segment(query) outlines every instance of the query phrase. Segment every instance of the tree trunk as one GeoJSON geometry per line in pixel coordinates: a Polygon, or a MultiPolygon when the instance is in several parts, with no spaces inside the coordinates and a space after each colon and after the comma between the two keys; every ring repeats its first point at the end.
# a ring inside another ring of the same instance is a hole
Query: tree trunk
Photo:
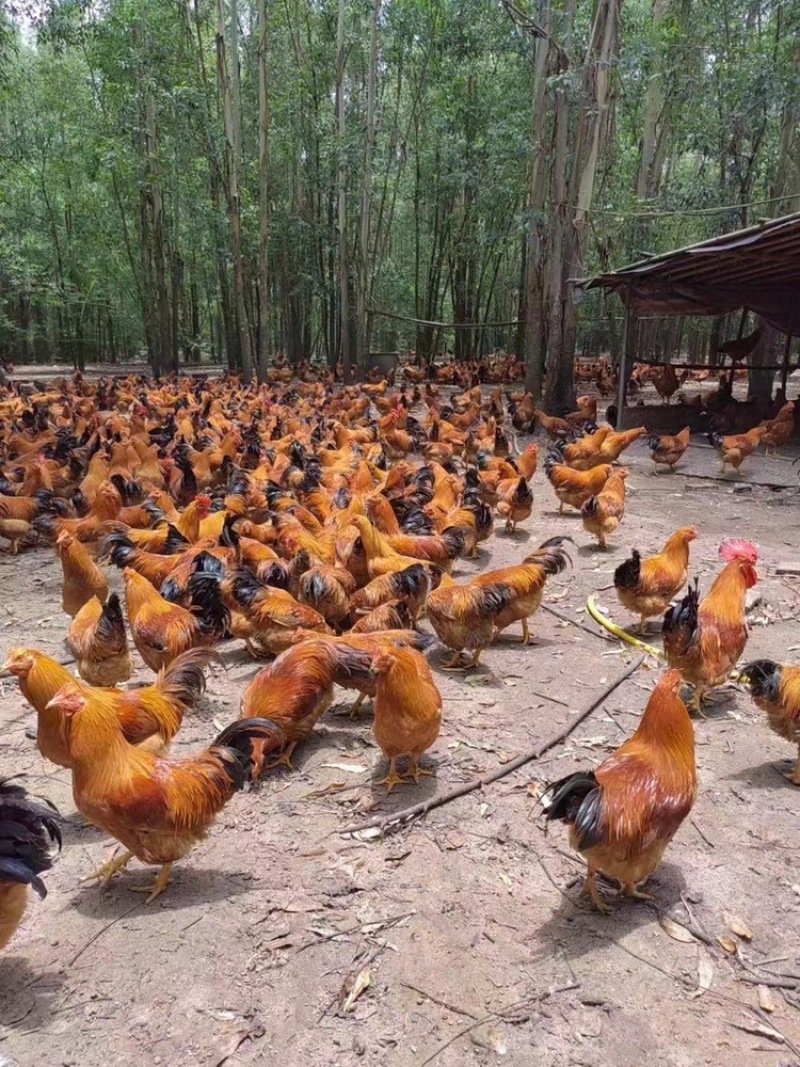
{"type": "Polygon", "coordinates": [[[146,178],[144,194],[147,220],[146,254],[150,260],[152,291],[155,308],[151,322],[152,366],[155,377],[163,374],[170,360],[172,348],[172,322],[165,248],[163,202],[158,165],[158,133],[154,98],[152,92],[148,91],[145,98],[145,144],[146,178]]]}
{"type": "MultiPolygon", "coordinates": [[[[660,182],[660,176],[657,165],[663,153],[659,150],[663,142],[663,130],[659,131],[659,125],[663,120],[664,106],[665,102],[662,71],[656,66],[649,74],[645,96],[643,129],[640,154],[640,160],[636,186],[636,196],[642,199],[653,198],[657,193],[660,182]]],[[[662,25],[669,9],[670,0],[653,0],[653,26],[657,32],[662,25]]]]}
{"type": "Polygon", "coordinates": [[[345,135],[346,131],[344,76],[346,60],[345,29],[346,0],[339,0],[337,27],[337,71],[336,94],[337,130],[337,148],[338,160],[337,169],[338,215],[337,223],[338,237],[338,271],[340,335],[339,346],[343,367],[344,380],[348,385],[352,380],[351,339],[349,277],[349,261],[347,241],[347,179],[345,135]]]}
{"type": "Polygon", "coordinates": [[[234,298],[237,323],[242,376],[246,383],[254,377],[249,324],[246,304],[241,229],[241,210],[239,184],[240,136],[240,112],[238,106],[238,29],[237,0],[231,0],[231,56],[228,62],[224,0],[217,0],[217,56],[225,135],[228,170],[228,204],[230,221],[234,298]]]}
{"type": "Polygon", "coordinates": [[[267,57],[268,35],[267,0],[258,0],[258,92],[259,110],[258,137],[259,151],[259,259],[258,282],[258,332],[257,355],[258,377],[260,382],[265,381],[268,365],[270,317],[269,238],[269,167],[268,144],[269,117],[268,100],[267,57]]]}
{"type": "Polygon", "coordinates": [[[370,242],[372,207],[372,173],[375,136],[375,104],[377,73],[378,18],[382,0],[371,0],[370,34],[364,164],[361,205],[359,253],[356,293],[356,333],[357,343],[356,352],[359,374],[362,379],[366,372],[369,355],[371,327],[370,313],[366,306],[372,262],[370,242]]]}

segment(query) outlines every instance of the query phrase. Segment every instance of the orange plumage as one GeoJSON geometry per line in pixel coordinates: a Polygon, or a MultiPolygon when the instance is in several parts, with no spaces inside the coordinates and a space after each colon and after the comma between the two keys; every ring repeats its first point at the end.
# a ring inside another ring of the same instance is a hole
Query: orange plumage
{"type": "Polygon", "coordinates": [[[652,435],[648,442],[654,467],[654,473],[658,471],[658,466],[667,466],[671,472],[686,452],[690,442],[690,428],[686,427],[676,435],[652,435]]]}
{"type": "Polygon", "coordinates": [[[696,797],[696,777],[694,733],[686,706],[680,698],[681,674],[673,669],[661,677],[648,702],[636,733],[593,771],[570,775],[548,786],[542,797],[548,820],[558,819],[570,825],[570,844],[585,856],[589,868],[585,888],[597,908],[609,911],[596,886],[597,871],[619,880],[623,894],[645,896],[637,888],[660,864],[664,851],[689,813],[696,797]]]}
{"type": "Polygon", "coordinates": [[[579,510],[588,499],[600,493],[613,472],[613,467],[609,464],[603,464],[584,471],[576,470],[562,462],[563,457],[557,449],[550,449],[545,460],[545,473],[552,486],[559,501],[559,515],[563,512],[564,504],[579,510]]]}
{"type": "Polygon", "coordinates": [[[793,771],[785,776],[792,784],[800,786],[800,667],[779,664],[769,660],[759,660],[747,664],[743,669],[743,677],[757,706],[767,714],[771,729],[786,740],[798,746],[798,755],[793,771]]]}
{"type": "Polygon", "coordinates": [[[757,576],[754,565],[759,557],[756,548],[748,542],[736,540],[723,544],[719,555],[726,564],[704,599],[699,601],[698,583],[691,587],[681,602],[669,609],[664,616],[664,648],[669,664],[680,671],[685,681],[696,687],[692,706],[699,711],[704,691],[726,681],[746,645],[748,634],[745,612],[746,590],[756,584],[757,576]]]}
{"type": "Polygon", "coordinates": [[[586,500],[580,509],[584,528],[596,537],[601,548],[606,549],[608,538],[617,528],[624,515],[626,495],[625,481],[629,475],[627,469],[619,468],[610,475],[600,492],[586,500]]]}
{"type": "Polygon", "coordinates": [[[104,573],[97,565],[79,540],[67,531],[63,531],[57,536],[56,549],[63,570],[62,601],[63,611],[74,618],[84,605],[95,596],[104,603],[108,595],[108,583],[104,573]]]}
{"type": "Polygon", "coordinates": [[[119,596],[114,592],[103,605],[96,595],[82,607],[70,625],[66,640],[67,646],[75,657],[81,678],[91,685],[104,686],[114,686],[129,679],[133,670],[128,648],[127,636],[119,596]]]}
{"type": "Polygon", "coordinates": [[[745,459],[754,452],[769,432],[767,426],[756,426],[745,434],[725,436],[713,432],[709,436],[710,442],[718,452],[721,462],[721,474],[725,473],[726,466],[730,465],[738,472],[745,459]]]}
{"type": "Polygon", "coordinates": [[[279,729],[266,719],[251,719],[235,722],[219,735],[212,746],[198,755],[181,760],[160,757],[128,743],[116,714],[106,701],[70,682],[51,699],[49,707],[64,717],[64,735],[72,763],[73,798],[80,813],[118,840],[128,850],[89,876],[106,883],[135,856],[143,863],[162,866],[147,902],[153,901],[167,886],[171,865],[186,855],[208,833],[218,813],[250,777],[253,740],[281,737],[279,729]]]}
{"type": "Polygon", "coordinates": [[[638,550],[634,549],[630,558],[617,568],[614,575],[614,583],[619,600],[625,608],[639,616],[642,628],[647,619],[662,614],[686,582],[688,574],[689,554],[689,545],[698,536],[695,527],[684,527],[674,533],[669,539],[661,552],[643,560],[638,550]]]}

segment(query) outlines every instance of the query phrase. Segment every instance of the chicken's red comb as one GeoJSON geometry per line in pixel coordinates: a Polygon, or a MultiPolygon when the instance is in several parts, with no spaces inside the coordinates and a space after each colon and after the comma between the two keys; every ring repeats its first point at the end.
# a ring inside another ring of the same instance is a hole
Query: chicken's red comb
{"type": "Polygon", "coordinates": [[[758,549],[753,543],[743,539],[733,539],[723,543],[720,547],[719,554],[721,560],[725,562],[729,562],[735,559],[745,559],[754,565],[758,560],[758,549]]]}
{"type": "Polygon", "coordinates": [[[196,502],[200,507],[210,508],[212,504],[212,500],[210,496],[203,494],[196,496],[196,502]]]}

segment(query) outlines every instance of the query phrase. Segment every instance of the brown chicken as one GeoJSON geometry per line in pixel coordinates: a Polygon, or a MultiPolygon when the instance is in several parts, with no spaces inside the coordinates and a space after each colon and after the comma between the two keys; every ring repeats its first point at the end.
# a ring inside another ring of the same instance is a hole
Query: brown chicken
{"type": "Polygon", "coordinates": [[[94,597],[104,603],[108,596],[108,583],[105,575],[90,556],[83,544],[67,531],[62,531],[58,536],[56,542],[56,551],[59,557],[63,572],[62,595],[62,607],[66,614],[75,617],[84,605],[94,597]]]}
{"type": "Polygon", "coordinates": [[[439,735],[441,724],[442,700],[428,665],[423,656],[411,648],[396,646],[379,653],[372,662],[372,669],[378,676],[374,708],[374,730],[375,738],[389,763],[389,773],[382,782],[390,793],[394,787],[408,780],[397,772],[397,760],[407,756],[410,760],[407,776],[412,776],[417,783],[420,776],[434,773],[419,766],[419,757],[432,746],[439,735]]]}
{"type": "Polygon", "coordinates": [[[584,528],[596,537],[601,548],[606,549],[608,538],[616,530],[624,515],[626,496],[625,480],[628,476],[627,468],[619,468],[610,475],[601,491],[587,500],[580,509],[584,528]]]}
{"type": "Polygon", "coordinates": [[[604,441],[614,431],[610,425],[604,424],[596,432],[583,436],[573,443],[562,445],[561,452],[566,464],[576,470],[586,471],[594,467],[611,461],[603,455],[601,449],[604,441]]]}
{"type": "Polygon", "coordinates": [[[390,601],[401,600],[407,605],[415,623],[418,618],[427,597],[441,573],[418,563],[402,570],[378,576],[353,594],[350,599],[350,607],[355,617],[368,612],[390,601]]]}
{"type": "Polygon", "coordinates": [[[729,436],[724,436],[713,432],[708,435],[709,442],[717,451],[721,460],[721,473],[724,474],[726,466],[731,465],[738,473],[746,458],[751,455],[769,432],[766,426],[757,426],[744,434],[729,436]]]}
{"type": "Polygon", "coordinates": [[[142,862],[162,867],[154,884],[148,888],[147,904],[156,898],[167,886],[172,865],[206,837],[214,821],[229,799],[249,781],[254,740],[280,742],[280,729],[267,720],[254,718],[235,722],[222,731],[210,748],[198,755],[178,760],[161,757],[131,745],[126,739],[116,713],[104,702],[71,682],[60,689],[48,707],[65,718],[64,735],[72,760],[73,797],[78,810],[89,820],[119,841],[127,851],[104,864],[85,880],[99,879],[104,885],[135,856],[142,862]]]}
{"type": "Polygon", "coordinates": [[[440,587],[429,594],[426,605],[429,620],[441,641],[456,653],[448,667],[455,669],[471,668],[478,664],[482,650],[489,646],[498,633],[519,620],[522,624],[522,641],[527,644],[530,639],[528,619],[540,606],[547,577],[562,572],[570,560],[562,546],[569,538],[559,536],[546,541],[519,565],[483,573],[463,586],[455,583],[440,587]],[[473,654],[466,664],[460,664],[460,653],[465,650],[473,654]]]}
{"type": "Polygon", "coordinates": [[[517,524],[531,516],[533,504],[533,494],[524,476],[507,480],[501,480],[497,487],[497,513],[506,520],[505,527],[507,532],[514,533],[517,524]]]}
{"type": "Polygon", "coordinates": [[[659,466],[667,466],[671,472],[684,455],[690,443],[690,428],[686,427],[676,435],[651,435],[648,440],[652,460],[654,464],[654,473],[658,473],[659,466]]]}
{"type": "Polygon", "coordinates": [[[764,659],[750,662],[742,669],[742,676],[757,706],[767,713],[770,726],[774,732],[786,740],[798,746],[798,756],[792,771],[784,776],[793,784],[800,787],[800,667],[780,664],[764,659]]]}
{"type": "Polygon", "coordinates": [[[700,602],[697,580],[680,602],[666,612],[663,625],[664,649],[669,664],[681,672],[685,681],[696,688],[691,706],[702,715],[701,702],[706,690],[720,685],[726,681],[746,645],[748,634],[745,612],[746,591],[757,583],[757,574],[754,566],[758,559],[757,549],[748,541],[734,540],[722,544],[720,557],[726,564],[704,599],[700,602]]]}
{"type": "Polygon", "coordinates": [[[795,429],[794,413],[795,409],[795,402],[788,402],[782,406],[775,418],[764,423],[768,433],[763,435],[762,442],[765,447],[765,454],[768,455],[784,445],[791,439],[795,429]]]}
{"type": "Polygon", "coordinates": [[[606,436],[600,445],[599,454],[602,458],[602,462],[609,463],[614,463],[624,451],[647,432],[645,427],[638,427],[630,430],[618,432],[614,431],[606,436]]]}
{"type": "Polygon", "coordinates": [[[653,899],[638,888],[660,865],[664,852],[692,808],[697,793],[694,732],[686,707],[680,698],[681,675],[672,669],[662,677],[651,695],[635,734],[593,771],[574,773],[548,786],[541,798],[548,821],[558,819],[570,827],[570,844],[586,858],[588,870],[585,888],[595,907],[602,911],[610,910],[597,888],[597,872],[616,878],[623,894],[644,899],[653,899]]]}
{"type": "Polygon", "coordinates": [[[132,665],[129,653],[126,630],[119,596],[114,592],[103,605],[96,595],[82,607],[70,625],[66,639],[66,645],[75,658],[81,678],[91,685],[112,687],[130,679],[132,672],[132,665]]]}
{"type": "Polygon", "coordinates": [[[27,906],[29,885],[42,900],[47,894],[40,875],[51,868],[54,857],[61,849],[62,839],[57,810],[43,798],[39,804],[11,779],[0,779],[0,951],[5,947],[19,926],[27,906]]]}
{"type": "MultiPolygon", "coordinates": [[[[361,671],[371,670],[372,657],[369,653],[334,645],[329,641],[315,636],[290,646],[251,680],[242,696],[240,718],[268,718],[282,729],[284,747],[279,757],[269,768],[282,765],[294,770],[291,757],[297,745],[309,737],[317,721],[332,703],[334,681],[345,656],[360,662],[361,671]]],[[[254,777],[261,773],[263,766],[262,742],[254,740],[254,777]]],[[[357,661],[352,670],[360,665],[357,661]]]]}
{"type": "Polygon", "coordinates": [[[193,575],[193,605],[197,610],[196,614],[179,605],[168,602],[157,592],[146,578],[126,567],[123,572],[127,614],[134,644],[148,667],[156,671],[166,666],[181,653],[191,648],[213,645],[222,639],[228,631],[231,614],[220,598],[216,581],[213,575],[193,575]]]}
{"type": "Polygon", "coordinates": [[[29,540],[33,542],[36,538],[35,528],[31,522],[23,519],[4,517],[0,514],[0,536],[9,541],[9,547],[6,551],[15,556],[19,553],[19,545],[29,540]]]}
{"type": "Polygon", "coordinates": [[[78,682],[65,667],[37,650],[21,648],[12,650],[0,673],[16,675],[22,695],[37,712],[37,747],[44,758],[60,766],[72,767],[71,755],[63,737],[63,719],[48,706],[56,693],[67,684],[74,684],[83,692],[92,693],[116,714],[125,737],[129,743],[156,752],[164,752],[179,729],[186,710],[192,707],[205,689],[204,667],[219,657],[209,649],[193,649],[176,658],[169,666],[160,672],[151,686],[122,691],[114,689],[96,689],[78,682]]]}
{"type": "Polygon", "coordinates": [[[642,560],[638,550],[633,548],[631,557],[614,570],[614,583],[621,605],[640,617],[640,629],[644,631],[647,618],[663,615],[672,600],[685,584],[688,576],[689,545],[698,535],[695,527],[684,527],[675,532],[668,540],[662,552],[642,560]]]}
{"type": "Polygon", "coordinates": [[[545,460],[545,473],[552,486],[559,501],[559,515],[563,512],[564,505],[580,510],[584,503],[591,497],[601,492],[613,471],[613,467],[609,464],[600,465],[585,471],[578,471],[564,464],[562,455],[557,449],[550,449],[545,460]]]}

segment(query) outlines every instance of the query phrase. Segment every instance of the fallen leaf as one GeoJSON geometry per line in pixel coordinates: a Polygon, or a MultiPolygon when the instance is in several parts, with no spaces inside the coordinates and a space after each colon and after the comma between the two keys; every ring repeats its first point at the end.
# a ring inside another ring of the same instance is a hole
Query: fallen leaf
{"type": "Polygon", "coordinates": [[[504,685],[508,687],[516,687],[517,683],[514,679],[506,678],[504,681],[504,685]]]}
{"type": "Polygon", "coordinates": [[[361,840],[373,840],[382,836],[383,832],[379,827],[370,827],[363,830],[352,833],[354,838],[361,840]]]}
{"type": "Polygon", "coordinates": [[[760,984],[757,988],[757,992],[759,1007],[766,1012],[771,1013],[775,1011],[777,1006],[768,987],[760,984]]]}
{"type": "Polygon", "coordinates": [[[315,790],[309,793],[303,795],[301,799],[315,799],[339,792],[340,792],[350,787],[346,783],[342,782],[334,782],[321,789],[315,790]]]}
{"type": "Polygon", "coordinates": [[[369,769],[365,766],[357,764],[343,763],[327,763],[320,766],[324,768],[339,770],[348,773],[363,773],[369,769]]]}
{"type": "Polygon", "coordinates": [[[251,1037],[253,1031],[243,1031],[233,1035],[223,1050],[223,1055],[215,1062],[215,1067],[222,1067],[237,1051],[244,1042],[251,1037]]]}
{"type": "Polygon", "coordinates": [[[475,687],[490,684],[491,680],[491,675],[483,673],[485,674],[469,674],[463,679],[466,684],[475,687]]]}
{"type": "Polygon", "coordinates": [[[735,914],[728,911],[724,910],[722,914],[723,922],[733,933],[747,941],[751,941],[754,935],[745,922],[735,914]]]}
{"type": "Polygon", "coordinates": [[[737,949],[737,943],[731,938],[725,935],[717,936],[717,940],[725,952],[732,954],[736,953],[737,949]]]}
{"type": "Polygon", "coordinates": [[[673,939],[680,942],[690,943],[696,940],[690,931],[683,926],[667,916],[662,916],[659,920],[660,924],[666,933],[673,939]]]}
{"type": "Polygon", "coordinates": [[[369,967],[364,967],[359,972],[354,979],[341,1009],[343,1013],[353,1012],[357,999],[364,993],[371,983],[371,972],[369,967]]]}
{"type": "Polygon", "coordinates": [[[713,965],[707,955],[703,954],[698,963],[698,988],[691,995],[692,999],[702,996],[710,987],[713,981],[714,973],[713,965]]]}

